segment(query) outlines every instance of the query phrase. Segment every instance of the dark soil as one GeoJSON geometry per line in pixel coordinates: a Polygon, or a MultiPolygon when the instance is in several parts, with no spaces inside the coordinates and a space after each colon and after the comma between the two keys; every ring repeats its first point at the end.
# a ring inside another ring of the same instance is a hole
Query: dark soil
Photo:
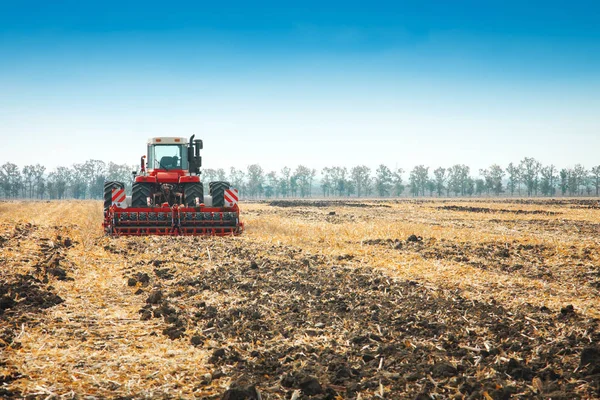
{"type": "Polygon", "coordinates": [[[373,202],[373,204],[369,204],[358,201],[327,200],[316,201],[314,200],[276,200],[268,203],[270,206],[287,208],[292,207],[294,208],[299,207],[316,207],[320,208],[325,207],[346,207],[369,208],[377,207],[390,208],[390,204],[383,204],[380,202],[373,202]]]}
{"type": "Polygon", "coordinates": [[[436,207],[439,209],[453,211],[458,211],[480,213],[500,213],[523,214],[532,214],[553,215],[557,215],[562,213],[546,210],[523,210],[519,209],[515,210],[505,209],[496,209],[480,207],[464,206],[449,205],[445,206],[436,207]]]}
{"type": "MultiPolygon", "coordinates": [[[[222,267],[206,269],[199,263],[194,273],[165,281],[158,277],[150,279],[161,283],[162,296],[155,298],[140,310],[140,315],[164,320],[166,327],[162,333],[174,340],[184,340],[191,346],[205,347],[212,352],[208,360],[219,373],[215,379],[226,377],[241,384],[222,393],[223,398],[249,398],[254,384],[263,396],[290,397],[295,390],[312,399],[356,398],[359,393],[366,399],[381,391],[393,398],[480,398],[505,399],[520,393],[521,398],[540,397],[531,380],[540,380],[544,396],[571,398],[600,396],[600,378],[596,370],[597,350],[589,345],[600,341],[600,321],[585,319],[574,309],[568,313],[529,306],[509,310],[497,304],[466,300],[459,291],[432,290],[411,281],[397,281],[349,259],[307,253],[299,249],[283,246],[208,240],[203,244],[209,246],[212,260],[222,267]]],[[[427,247],[427,240],[382,240],[375,245],[427,247]]],[[[500,258],[511,257],[512,252],[544,251],[536,247],[522,248],[512,244],[500,258]]],[[[186,242],[182,241],[178,251],[185,250],[186,242]]],[[[500,252],[504,249],[493,247],[490,252],[500,252]]]]}
{"type": "MultiPolygon", "coordinates": [[[[1,357],[3,349],[19,350],[21,343],[17,340],[18,334],[29,325],[36,323],[35,316],[47,309],[65,302],[50,283],[54,280],[65,281],[74,280],[67,275],[71,264],[66,260],[65,251],[75,243],[70,238],[55,234],[52,238],[46,237],[39,237],[38,226],[29,223],[15,225],[11,233],[0,237],[0,249],[12,250],[19,249],[25,241],[35,240],[38,250],[18,251],[18,256],[2,261],[7,268],[0,270],[0,367],[6,365],[1,357]],[[32,266],[24,267],[32,261],[32,266]]],[[[5,374],[0,376],[0,398],[23,398],[20,393],[8,389],[4,386],[22,377],[20,373],[13,368],[9,368],[5,374]]],[[[57,232],[61,227],[54,227],[57,232]]]]}
{"type": "Polygon", "coordinates": [[[47,286],[37,278],[31,275],[16,275],[12,281],[0,283],[0,315],[6,314],[7,319],[12,314],[24,311],[29,312],[48,308],[64,302],[58,295],[54,293],[52,288],[47,286]]]}

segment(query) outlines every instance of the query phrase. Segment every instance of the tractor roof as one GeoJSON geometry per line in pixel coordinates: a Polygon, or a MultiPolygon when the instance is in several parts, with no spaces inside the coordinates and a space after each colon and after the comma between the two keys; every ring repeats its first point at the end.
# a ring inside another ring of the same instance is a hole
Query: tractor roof
{"type": "Polygon", "coordinates": [[[156,144],[186,144],[188,143],[188,139],[181,137],[153,137],[155,138],[150,138],[148,142],[149,145],[156,144]]]}

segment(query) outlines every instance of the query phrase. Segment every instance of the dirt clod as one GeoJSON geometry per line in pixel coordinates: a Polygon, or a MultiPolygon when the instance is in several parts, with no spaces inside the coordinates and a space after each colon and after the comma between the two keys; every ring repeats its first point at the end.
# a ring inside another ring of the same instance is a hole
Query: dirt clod
{"type": "Polygon", "coordinates": [[[162,279],[169,280],[174,278],[174,276],[170,269],[166,268],[160,269],[157,268],[153,270],[156,276],[162,279]]]}
{"type": "Polygon", "coordinates": [[[585,367],[589,370],[590,374],[600,374],[600,347],[593,346],[589,346],[584,348],[581,354],[580,361],[580,366],[585,367]]]}
{"type": "Polygon", "coordinates": [[[0,298],[0,310],[5,310],[14,306],[15,304],[15,302],[13,298],[7,295],[2,295],[0,298]]]}
{"type": "Polygon", "coordinates": [[[441,362],[436,364],[435,364],[432,370],[432,375],[437,378],[449,377],[453,376],[457,374],[457,370],[455,367],[448,363],[441,362]]]}
{"type": "Polygon", "coordinates": [[[214,364],[225,357],[226,353],[225,349],[221,348],[214,350],[212,355],[209,360],[209,362],[214,364]]]}
{"type": "Polygon", "coordinates": [[[163,294],[161,290],[155,290],[153,291],[152,291],[146,301],[149,304],[157,304],[162,300],[163,296],[163,294]]]}
{"type": "Polygon", "coordinates": [[[261,398],[255,386],[250,384],[249,386],[235,387],[229,389],[225,391],[222,397],[222,400],[257,400],[261,398]]]}
{"type": "Polygon", "coordinates": [[[152,312],[148,310],[144,310],[141,314],[140,319],[144,321],[149,320],[152,318],[153,314],[152,312]]]}
{"type": "Polygon", "coordinates": [[[298,386],[305,395],[311,396],[323,393],[323,389],[320,383],[315,377],[311,376],[306,376],[299,380],[298,386]]]}
{"type": "Polygon", "coordinates": [[[423,240],[424,239],[420,236],[414,235],[416,234],[412,234],[407,238],[407,242],[419,242],[423,240]]]}
{"type": "Polygon", "coordinates": [[[181,329],[175,326],[171,326],[171,327],[166,328],[163,330],[163,334],[167,336],[172,340],[178,339],[184,336],[184,331],[181,329]]]}
{"type": "Polygon", "coordinates": [[[203,339],[199,336],[197,335],[191,336],[190,343],[195,346],[199,346],[203,344],[204,343],[203,339]]]}
{"type": "Polygon", "coordinates": [[[561,314],[565,316],[575,314],[575,311],[573,305],[568,305],[560,310],[561,314]]]}
{"type": "Polygon", "coordinates": [[[67,276],[67,272],[62,268],[58,267],[55,267],[47,269],[47,273],[52,276],[56,277],[59,280],[64,281],[68,279],[67,276]]]}
{"type": "Polygon", "coordinates": [[[515,359],[511,358],[508,363],[506,367],[506,373],[514,378],[528,381],[533,378],[533,373],[531,369],[515,359]]]}

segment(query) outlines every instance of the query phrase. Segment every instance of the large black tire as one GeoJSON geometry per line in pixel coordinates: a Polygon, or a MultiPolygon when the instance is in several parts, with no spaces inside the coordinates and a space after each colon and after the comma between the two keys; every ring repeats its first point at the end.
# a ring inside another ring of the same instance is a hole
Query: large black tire
{"type": "Polygon", "coordinates": [[[203,184],[198,182],[199,183],[190,183],[184,184],[184,204],[188,207],[195,207],[196,203],[195,204],[195,199],[197,196],[202,204],[204,201],[204,191],[203,184]]]}
{"type": "Polygon", "coordinates": [[[147,199],[148,197],[152,198],[152,190],[153,184],[151,183],[138,182],[134,182],[132,188],[132,207],[147,207],[147,199]]]}
{"type": "Polygon", "coordinates": [[[109,209],[112,204],[112,192],[113,188],[124,188],[124,184],[122,182],[114,181],[108,181],[104,182],[104,210],[105,212],[109,209]]]}
{"type": "Polygon", "coordinates": [[[209,190],[212,190],[213,185],[222,185],[224,184],[230,186],[230,183],[225,181],[214,181],[209,183],[209,190]]]}
{"type": "Polygon", "coordinates": [[[215,207],[224,207],[224,191],[230,188],[229,182],[219,181],[209,183],[210,193],[212,197],[212,205],[215,207]]]}

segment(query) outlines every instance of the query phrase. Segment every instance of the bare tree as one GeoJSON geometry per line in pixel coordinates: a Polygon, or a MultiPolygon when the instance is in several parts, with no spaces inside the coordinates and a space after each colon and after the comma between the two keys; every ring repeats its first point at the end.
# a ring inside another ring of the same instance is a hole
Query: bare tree
{"type": "Polygon", "coordinates": [[[203,178],[202,179],[203,181],[207,183],[218,180],[218,175],[217,170],[208,168],[202,170],[201,174],[203,178]]]}
{"type": "Polygon", "coordinates": [[[279,180],[277,177],[277,173],[274,171],[270,171],[266,176],[266,181],[267,185],[265,187],[265,197],[269,198],[274,196],[277,197],[279,190],[279,185],[278,187],[279,180]]]}
{"type": "Polygon", "coordinates": [[[316,171],[302,165],[299,165],[294,173],[297,178],[297,182],[300,190],[301,197],[305,197],[310,196],[312,189],[312,181],[316,173],[316,171]]]}
{"type": "Polygon", "coordinates": [[[287,197],[289,195],[290,191],[290,183],[291,169],[287,166],[282,168],[281,172],[280,187],[280,191],[283,197],[287,197]]]}
{"type": "Polygon", "coordinates": [[[424,196],[428,181],[429,180],[428,173],[429,168],[422,165],[419,165],[414,167],[410,174],[409,178],[411,189],[411,193],[416,196],[420,194],[424,196]]]}
{"type": "Polygon", "coordinates": [[[36,197],[42,199],[45,193],[46,185],[44,177],[46,167],[39,164],[36,164],[33,169],[34,179],[34,183],[36,190],[36,197]]]}
{"type": "Polygon", "coordinates": [[[541,168],[540,175],[541,173],[540,189],[541,193],[546,196],[553,196],[556,191],[556,184],[557,178],[556,173],[556,169],[554,165],[549,165],[541,168]]]}
{"type": "Polygon", "coordinates": [[[226,171],[222,168],[220,168],[216,170],[217,180],[220,181],[226,181],[226,171]]]}
{"type": "Polygon", "coordinates": [[[351,177],[351,181],[352,181],[356,190],[357,196],[360,197],[364,193],[364,189],[370,177],[371,171],[367,166],[362,165],[360,166],[356,166],[351,169],[350,173],[351,177]]]}
{"type": "Polygon", "coordinates": [[[520,174],[527,189],[528,196],[532,196],[533,194],[537,194],[538,186],[538,181],[539,175],[541,168],[541,163],[533,158],[526,158],[521,161],[519,166],[520,174]]]}
{"type": "MultiPolygon", "coordinates": [[[[83,168],[87,180],[89,192],[91,198],[102,198],[104,194],[104,183],[106,179],[106,165],[103,161],[99,160],[89,160],[84,163],[83,168]]],[[[74,178],[71,174],[70,179],[74,178]]]]}
{"type": "Polygon", "coordinates": [[[347,179],[348,172],[346,167],[336,167],[338,166],[329,168],[329,172],[331,177],[334,195],[337,191],[337,195],[342,196],[346,193],[346,188],[348,180],[347,179]]]}
{"type": "Polygon", "coordinates": [[[398,168],[392,173],[392,178],[393,192],[395,196],[401,196],[405,189],[405,185],[403,183],[403,175],[404,171],[402,168],[398,168]]]}
{"type": "Polygon", "coordinates": [[[489,194],[489,188],[484,179],[478,178],[480,179],[475,179],[475,194],[477,194],[479,196],[485,191],[487,190],[489,194]]]}
{"type": "Polygon", "coordinates": [[[60,166],[56,168],[56,170],[50,173],[48,178],[49,190],[49,194],[51,198],[60,199],[64,199],[69,185],[72,181],[72,170],[66,167],[60,166]]]}
{"type": "Polygon", "coordinates": [[[439,167],[433,171],[434,173],[436,188],[437,193],[440,198],[446,188],[445,184],[447,180],[446,169],[442,167],[439,167]]]}
{"type": "Polygon", "coordinates": [[[327,167],[326,167],[322,169],[321,189],[322,187],[323,196],[330,196],[333,190],[333,172],[331,168],[327,167]]]}
{"type": "Polygon", "coordinates": [[[506,171],[508,174],[508,182],[507,187],[510,192],[512,196],[517,188],[520,193],[520,170],[518,166],[515,166],[512,162],[508,164],[506,171]]]}
{"type": "Polygon", "coordinates": [[[35,166],[31,165],[24,166],[22,171],[23,181],[24,185],[23,186],[26,192],[26,197],[31,198],[33,197],[33,190],[35,178],[34,171],[35,166]]]}
{"type": "Polygon", "coordinates": [[[264,182],[265,178],[264,176],[264,172],[261,166],[257,164],[253,164],[247,167],[248,185],[248,194],[253,197],[258,197],[262,195],[264,190],[264,182]]]}
{"type": "Polygon", "coordinates": [[[19,192],[21,188],[22,184],[22,176],[20,171],[17,165],[9,162],[7,162],[0,167],[0,185],[2,188],[5,196],[15,198],[19,196],[19,192]]]}
{"type": "Polygon", "coordinates": [[[563,168],[560,172],[560,182],[561,194],[564,196],[568,191],[569,187],[568,183],[569,179],[569,172],[568,170],[563,168]]]}
{"type": "Polygon", "coordinates": [[[84,164],[74,164],[71,168],[71,191],[74,198],[78,199],[82,199],[86,198],[87,189],[89,184],[87,175],[88,167],[84,164]]]}
{"type": "Polygon", "coordinates": [[[588,174],[588,172],[584,166],[580,164],[576,164],[573,170],[573,174],[576,182],[575,185],[575,193],[578,194],[583,195],[585,190],[586,181],[588,174]]]}
{"type": "Polygon", "coordinates": [[[376,171],[375,184],[375,188],[377,193],[380,197],[384,197],[389,195],[392,186],[393,176],[391,171],[386,165],[380,164],[376,171]]]}
{"type": "Polygon", "coordinates": [[[474,181],[469,177],[470,170],[469,166],[458,164],[449,168],[449,174],[448,183],[450,190],[454,192],[456,196],[460,194],[463,196],[474,192],[474,181]]]}
{"type": "Polygon", "coordinates": [[[489,194],[490,190],[491,192],[498,196],[503,192],[503,185],[502,180],[505,173],[503,169],[497,164],[493,164],[487,169],[479,171],[485,180],[485,188],[489,194]]]}
{"type": "Polygon", "coordinates": [[[600,164],[599,166],[593,167],[591,170],[591,174],[593,182],[595,189],[596,196],[598,196],[600,191],[600,164]]]}

